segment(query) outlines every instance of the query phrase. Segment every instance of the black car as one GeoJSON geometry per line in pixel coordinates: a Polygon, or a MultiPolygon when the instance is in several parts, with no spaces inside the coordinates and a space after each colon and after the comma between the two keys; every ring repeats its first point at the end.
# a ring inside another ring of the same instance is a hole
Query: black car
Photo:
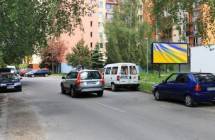
{"type": "Polygon", "coordinates": [[[1,72],[0,75],[0,92],[11,90],[10,91],[12,90],[13,91],[22,91],[22,85],[20,81],[20,79],[16,74],[8,72],[1,72]]]}
{"type": "Polygon", "coordinates": [[[38,70],[34,70],[30,71],[24,75],[28,76],[26,77],[31,77],[42,76],[46,77],[50,74],[49,70],[45,69],[42,69],[38,70]]]}

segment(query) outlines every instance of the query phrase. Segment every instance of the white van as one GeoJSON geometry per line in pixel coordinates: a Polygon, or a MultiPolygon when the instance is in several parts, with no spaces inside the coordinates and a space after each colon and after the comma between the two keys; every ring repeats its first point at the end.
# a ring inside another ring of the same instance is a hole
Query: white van
{"type": "Polygon", "coordinates": [[[139,76],[139,72],[136,64],[130,63],[115,63],[113,64],[109,64],[104,67],[104,72],[105,88],[110,88],[113,90],[111,91],[116,91],[118,88],[123,87],[130,87],[136,90],[138,89],[140,77],[139,76]]]}

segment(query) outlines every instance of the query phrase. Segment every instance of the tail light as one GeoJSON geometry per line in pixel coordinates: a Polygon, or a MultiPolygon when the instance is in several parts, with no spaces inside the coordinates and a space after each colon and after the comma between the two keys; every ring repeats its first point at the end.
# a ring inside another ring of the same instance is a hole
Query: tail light
{"type": "Polygon", "coordinates": [[[100,80],[100,84],[104,85],[105,83],[103,74],[100,73],[101,79],[100,80]]]}
{"type": "Polygon", "coordinates": [[[100,84],[104,85],[105,83],[104,79],[101,79],[100,82],[100,84]]]}
{"type": "Polygon", "coordinates": [[[200,92],[202,90],[200,85],[198,84],[196,84],[194,89],[196,92],[200,92]]]}
{"type": "Polygon", "coordinates": [[[80,86],[81,80],[80,74],[78,74],[77,79],[75,82],[76,87],[77,86],[80,86]]]}
{"type": "Polygon", "coordinates": [[[120,81],[120,77],[121,76],[117,75],[117,81],[120,81]]]}

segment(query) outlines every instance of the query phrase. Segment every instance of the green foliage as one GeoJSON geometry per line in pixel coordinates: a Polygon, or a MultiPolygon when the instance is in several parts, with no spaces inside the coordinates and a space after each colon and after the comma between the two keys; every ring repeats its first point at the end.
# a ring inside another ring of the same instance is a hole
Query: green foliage
{"type": "MultiPolygon", "coordinates": [[[[214,20],[215,16],[215,0],[152,0],[154,6],[152,12],[156,22],[156,26],[159,31],[164,32],[168,31],[169,30],[174,26],[172,25],[178,25],[182,24],[187,26],[188,29],[189,25],[194,23],[189,23],[189,17],[183,18],[179,16],[179,12],[186,12],[191,16],[193,16],[195,11],[195,8],[197,8],[202,5],[205,4],[209,5],[211,9],[211,11],[209,11],[212,19],[210,20],[214,20]]],[[[199,27],[197,35],[205,36],[205,31],[203,27],[203,19],[200,17],[196,22],[195,24],[199,27]]]]}
{"type": "Polygon", "coordinates": [[[0,0],[0,48],[2,49],[4,61],[8,64],[13,63],[20,63],[24,56],[28,56],[34,53],[37,53],[40,48],[47,46],[47,41],[50,37],[57,36],[64,32],[71,32],[75,27],[81,23],[81,17],[89,11],[89,6],[86,6],[86,2],[84,5],[84,0],[0,0]]]}
{"type": "Polygon", "coordinates": [[[92,63],[92,68],[94,69],[103,68],[104,63],[103,58],[103,54],[101,53],[99,45],[97,43],[96,47],[92,52],[92,59],[91,57],[92,63]]]}
{"type": "Polygon", "coordinates": [[[149,44],[151,36],[151,28],[148,24],[143,22],[139,20],[138,14],[139,10],[139,4],[140,6],[139,0],[134,0],[131,4],[129,0],[125,0],[125,1],[115,8],[113,18],[111,21],[106,24],[106,32],[108,41],[107,50],[107,63],[122,62],[131,62],[136,63],[142,66],[146,66],[146,52],[148,46],[149,48],[149,44]],[[147,42],[148,39],[148,44],[147,42]]]}
{"type": "Polygon", "coordinates": [[[90,50],[89,50],[87,45],[84,44],[86,43],[82,40],[78,42],[74,48],[73,47],[71,52],[73,53],[67,55],[67,58],[66,58],[69,64],[73,66],[83,65],[84,67],[89,68],[91,65],[91,54],[90,50]]]}
{"type": "Polygon", "coordinates": [[[3,54],[1,50],[0,51],[0,67],[4,67],[5,65],[3,58],[3,54]]]}

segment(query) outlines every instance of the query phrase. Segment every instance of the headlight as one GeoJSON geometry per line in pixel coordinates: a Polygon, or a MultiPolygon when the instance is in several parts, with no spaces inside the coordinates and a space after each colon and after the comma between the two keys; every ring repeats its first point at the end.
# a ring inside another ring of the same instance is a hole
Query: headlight
{"type": "Polygon", "coordinates": [[[21,85],[21,82],[18,82],[14,83],[15,86],[17,86],[21,85]]]}
{"type": "Polygon", "coordinates": [[[1,87],[6,86],[8,85],[5,84],[0,84],[1,87]]]}

